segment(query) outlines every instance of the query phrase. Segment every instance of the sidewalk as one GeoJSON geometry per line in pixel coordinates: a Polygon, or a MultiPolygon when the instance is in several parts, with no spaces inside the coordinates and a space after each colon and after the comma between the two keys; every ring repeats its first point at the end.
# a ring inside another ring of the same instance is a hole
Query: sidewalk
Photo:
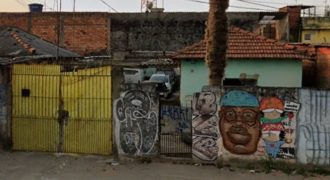
{"type": "Polygon", "coordinates": [[[154,163],[145,164],[138,162],[127,162],[114,166],[109,163],[112,158],[101,156],[90,156],[68,155],[56,156],[55,154],[47,153],[32,153],[16,152],[12,153],[4,152],[0,152],[0,180],[77,180],[100,180],[173,180],[242,180],[240,179],[249,180],[265,179],[270,180],[284,180],[288,179],[292,180],[309,179],[330,179],[330,177],[310,177],[306,178],[302,176],[289,176],[279,172],[270,173],[270,174],[259,173],[251,174],[248,170],[230,171],[227,169],[219,169],[213,166],[204,166],[186,165],[174,164],[169,162],[165,163],[153,162],[154,163]]]}

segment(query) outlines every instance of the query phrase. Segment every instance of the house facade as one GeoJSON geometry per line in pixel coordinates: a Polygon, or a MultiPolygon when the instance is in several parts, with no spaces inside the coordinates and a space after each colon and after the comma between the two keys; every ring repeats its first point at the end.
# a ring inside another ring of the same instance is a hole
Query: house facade
{"type": "MultiPolygon", "coordinates": [[[[236,82],[245,81],[253,81],[253,85],[261,87],[293,87],[297,88],[302,87],[302,82],[303,66],[302,59],[306,59],[308,57],[299,52],[292,49],[292,48],[280,43],[254,34],[238,28],[231,28],[229,32],[229,38],[227,54],[228,59],[224,77],[224,85],[240,85],[236,82]]],[[[204,61],[205,51],[206,47],[204,41],[195,44],[177,52],[174,56],[174,59],[181,62],[181,81],[180,96],[181,104],[184,104],[191,99],[192,94],[201,90],[203,86],[208,85],[208,68],[204,61]]]]}
{"type": "Polygon", "coordinates": [[[317,44],[326,43],[330,43],[330,17],[303,17],[302,20],[302,27],[301,38],[301,42],[306,43],[317,44]]]}

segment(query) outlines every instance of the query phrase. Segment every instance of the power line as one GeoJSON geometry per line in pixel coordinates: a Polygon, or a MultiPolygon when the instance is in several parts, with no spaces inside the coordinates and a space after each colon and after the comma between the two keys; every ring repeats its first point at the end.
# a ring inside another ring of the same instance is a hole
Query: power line
{"type": "Polygon", "coordinates": [[[17,2],[22,6],[25,7],[28,5],[24,2],[19,1],[21,0],[14,0],[17,2]]]}
{"type": "Polygon", "coordinates": [[[99,0],[109,8],[115,12],[119,12],[111,6],[106,2],[103,0],[99,0]]]}
{"type": "MultiPolygon", "coordinates": [[[[288,5],[288,3],[273,2],[269,3],[271,2],[263,1],[258,1],[254,0],[250,1],[251,0],[246,0],[246,1],[258,3],[275,4],[274,5],[278,4],[276,5],[288,5]]],[[[317,4],[313,4],[312,6],[319,7],[324,7],[324,5],[317,4]]]]}
{"type": "MultiPolygon", "coordinates": [[[[253,8],[248,7],[244,7],[231,5],[229,7],[242,9],[253,10],[264,11],[268,11],[268,9],[253,8]]],[[[204,4],[208,4],[208,5],[211,3],[207,2],[198,0],[185,0],[188,1],[198,3],[204,4]]]]}
{"type": "Polygon", "coordinates": [[[277,7],[266,5],[258,3],[251,2],[244,0],[236,0],[238,1],[250,4],[261,6],[275,9],[279,9],[277,7]]]}
{"type": "MultiPolygon", "coordinates": [[[[270,3],[270,2],[262,1],[253,1],[255,0],[251,1],[250,0],[247,2],[260,3],[265,3],[270,4],[270,3]]],[[[274,4],[275,6],[275,4],[280,5],[287,5],[287,3],[273,2],[272,1],[271,4],[274,4]]]]}

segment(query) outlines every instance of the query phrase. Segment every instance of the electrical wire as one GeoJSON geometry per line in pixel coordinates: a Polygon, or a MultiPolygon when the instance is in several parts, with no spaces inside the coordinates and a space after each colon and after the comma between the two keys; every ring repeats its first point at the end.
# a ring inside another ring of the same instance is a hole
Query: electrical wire
{"type": "Polygon", "coordinates": [[[14,0],[17,2],[22,6],[25,7],[28,5],[26,3],[19,0],[14,0]]]}
{"type": "Polygon", "coordinates": [[[109,8],[115,12],[119,12],[111,6],[106,2],[103,0],[99,0],[109,8]]]}
{"type": "MultiPolygon", "coordinates": [[[[252,10],[265,11],[269,11],[269,9],[254,8],[250,7],[252,8],[248,7],[244,7],[231,5],[228,7],[243,9],[252,10]]],[[[184,0],[187,1],[194,2],[196,3],[207,4],[209,5],[211,3],[199,0],[184,0]]]]}
{"type": "Polygon", "coordinates": [[[258,3],[256,3],[244,0],[238,0],[236,1],[244,2],[244,3],[256,5],[265,7],[269,8],[278,9],[277,7],[266,5],[258,3]]]}
{"type": "MultiPolygon", "coordinates": [[[[270,4],[271,3],[269,2],[265,1],[261,1],[251,0],[253,1],[249,0],[245,0],[249,2],[259,3],[263,3],[270,4]]],[[[280,5],[288,5],[288,3],[273,2],[272,1],[271,4],[277,5],[275,4],[280,5]]],[[[317,4],[313,4],[312,6],[319,7],[324,7],[324,5],[317,4]]]]}

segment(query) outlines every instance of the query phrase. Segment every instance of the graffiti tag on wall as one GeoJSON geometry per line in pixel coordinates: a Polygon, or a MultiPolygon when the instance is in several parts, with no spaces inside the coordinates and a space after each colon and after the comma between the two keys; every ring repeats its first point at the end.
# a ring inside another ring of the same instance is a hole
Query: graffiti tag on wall
{"type": "Polygon", "coordinates": [[[322,165],[330,165],[330,100],[330,96],[329,91],[308,90],[300,90],[300,100],[302,105],[301,110],[299,114],[298,120],[298,129],[299,133],[297,146],[297,153],[298,161],[305,164],[310,163],[322,165]]]}
{"type": "Polygon", "coordinates": [[[183,108],[179,106],[165,105],[161,105],[160,116],[162,121],[165,121],[162,123],[167,124],[163,129],[162,127],[162,132],[167,132],[165,131],[181,133],[185,131],[190,131],[191,123],[191,110],[190,110],[187,108],[183,108]],[[164,128],[168,128],[169,129],[164,129],[164,128]]]}
{"type": "Polygon", "coordinates": [[[216,99],[216,95],[211,92],[203,92],[194,94],[193,101],[193,118],[192,122],[193,134],[193,143],[192,147],[193,155],[198,158],[205,161],[211,161],[216,160],[218,151],[217,140],[219,136],[218,129],[218,118],[216,114],[217,108],[216,99]]]}
{"type": "Polygon", "coordinates": [[[123,93],[121,97],[115,101],[114,106],[114,115],[116,122],[116,131],[117,144],[120,150],[124,153],[130,155],[140,155],[153,153],[155,150],[155,144],[158,138],[158,107],[159,103],[155,98],[151,98],[150,93],[140,90],[130,90],[123,93]]]}

